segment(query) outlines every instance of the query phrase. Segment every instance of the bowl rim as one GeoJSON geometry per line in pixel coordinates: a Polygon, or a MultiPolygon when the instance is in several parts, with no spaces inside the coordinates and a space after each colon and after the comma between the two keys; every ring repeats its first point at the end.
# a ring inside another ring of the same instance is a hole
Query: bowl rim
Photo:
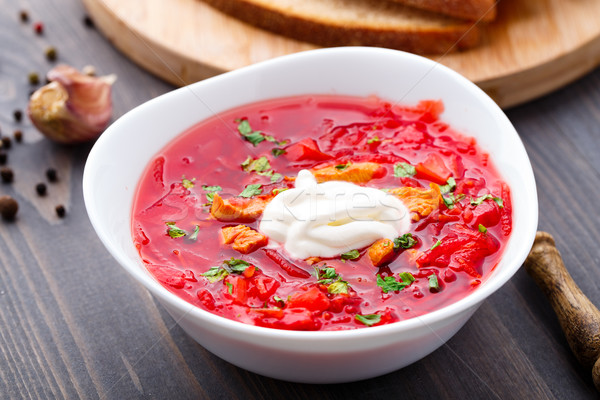
{"type": "MultiPolygon", "coordinates": [[[[128,273],[161,301],[176,309],[181,315],[176,322],[188,315],[207,322],[237,337],[241,332],[248,338],[266,338],[276,340],[290,340],[344,342],[348,340],[383,337],[389,334],[421,329],[425,326],[434,331],[432,326],[480,305],[482,301],[495,292],[509,280],[521,266],[529,252],[534,240],[538,222],[538,200],[534,176],[528,156],[524,153],[528,168],[522,172],[525,180],[530,181],[532,202],[528,210],[527,219],[523,221],[521,228],[523,233],[519,235],[520,243],[513,255],[514,259],[502,265],[504,274],[493,274],[479,287],[471,293],[450,304],[422,315],[384,325],[358,329],[335,331],[299,331],[278,329],[251,325],[214,314],[189,303],[168,290],[142,269],[141,263],[135,264],[113,246],[110,236],[102,225],[102,218],[96,214],[92,197],[92,179],[94,164],[97,163],[103,148],[108,145],[124,120],[134,118],[148,107],[161,102],[175,100],[183,90],[197,90],[208,83],[214,84],[238,75],[259,73],[266,67],[276,68],[287,63],[314,57],[334,57],[339,54],[359,54],[363,56],[380,55],[396,57],[403,57],[410,62],[424,63],[428,68],[439,68],[452,79],[456,80],[498,118],[504,129],[511,131],[515,139],[525,151],[521,138],[508,118],[496,103],[476,85],[463,76],[438,62],[416,55],[396,50],[370,47],[350,46],[337,48],[327,48],[305,51],[275,58],[257,63],[178,88],[148,101],[129,111],[112,124],[97,140],[90,152],[84,169],[83,180],[84,203],[91,223],[102,242],[109,252],[128,273]]],[[[508,243],[516,241],[514,226],[508,243]]]]}

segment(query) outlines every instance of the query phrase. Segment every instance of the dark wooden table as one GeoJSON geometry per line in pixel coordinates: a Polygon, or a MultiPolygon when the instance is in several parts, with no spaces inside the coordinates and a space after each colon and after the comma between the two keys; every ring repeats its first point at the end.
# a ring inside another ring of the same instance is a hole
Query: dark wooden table
{"type": "MultiPolygon", "coordinates": [[[[12,223],[0,222],[0,398],[96,398],[117,399],[140,398],[238,398],[314,398],[337,399],[357,398],[540,399],[576,399],[597,398],[589,371],[580,367],[568,347],[554,313],[540,290],[522,268],[507,285],[488,299],[458,334],[436,352],[411,366],[379,378],[341,385],[306,385],[273,380],[237,368],[207,352],[184,333],[158,303],[116,264],[94,233],[84,207],[81,182],[84,165],[91,145],[59,146],[41,137],[25,117],[19,124],[13,117],[14,110],[24,110],[31,90],[27,75],[34,71],[42,76],[53,64],[44,57],[47,47],[56,46],[59,61],[81,68],[93,64],[99,74],[115,73],[119,76],[113,92],[115,118],[147,100],[173,89],[136,66],[116,50],[94,29],[84,25],[85,10],[78,0],[0,0],[0,128],[3,136],[12,137],[15,130],[23,130],[25,140],[8,150],[8,165],[15,171],[13,184],[0,184],[0,193],[14,196],[20,203],[18,218],[12,223]],[[56,168],[60,181],[48,184],[47,196],[37,196],[34,185],[46,181],[46,168],[56,168]],[[54,210],[59,203],[66,207],[66,216],[59,219],[54,210]],[[44,23],[44,33],[38,36],[34,31],[35,21],[44,23]],[[20,21],[20,10],[29,12],[29,22],[20,21]]],[[[600,305],[600,218],[597,214],[600,193],[600,69],[564,89],[506,112],[524,139],[537,179],[540,207],[539,228],[553,234],[571,275],[593,302],[600,305]]]]}

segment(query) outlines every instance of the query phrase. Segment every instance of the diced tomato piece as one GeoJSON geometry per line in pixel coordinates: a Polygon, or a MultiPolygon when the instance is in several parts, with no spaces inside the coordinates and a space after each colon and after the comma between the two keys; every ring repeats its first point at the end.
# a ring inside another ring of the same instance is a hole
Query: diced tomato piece
{"type": "Polygon", "coordinates": [[[245,305],[248,297],[247,288],[247,282],[245,278],[238,276],[232,275],[228,275],[224,280],[224,287],[223,289],[226,294],[226,296],[232,298],[234,303],[245,305]]]}
{"type": "Polygon", "coordinates": [[[318,330],[321,326],[321,322],[314,318],[313,313],[303,308],[294,308],[290,309],[283,309],[283,318],[277,318],[259,317],[255,319],[256,324],[260,326],[270,327],[279,329],[294,330],[311,331],[318,330]]]}
{"type": "Polygon", "coordinates": [[[503,206],[501,212],[501,225],[503,234],[506,236],[510,235],[512,228],[512,205],[511,198],[510,189],[508,185],[502,182],[501,189],[501,197],[503,201],[503,206]]]}
{"type": "Polygon", "coordinates": [[[463,271],[472,276],[477,277],[481,277],[477,269],[483,259],[497,251],[499,247],[498,241],[489,233],[482,233],[476,230],[471,229],[461,225],[457,225],[452,229],[450,234],[441,239],[439,244],[432,249],[425,251],[416,261],[420,268],[431,266],[443,268],[448,267],[456,271],[463,271]]]}
{"type": "Polygon", "coordinates": [[[293,264],[285,259],[276,251],[272,249],[264,249],[265,254],[272,260],[278,264],[283,270],[291,276],[301,278],[308,278],[312,275],[310,273],[293,264]]]}
{"type": "Polygon", "coordinates": [[[162,283],[177,289],[182,289],[185,285],[186,278],[186,274],[172,267],[147,264],[147,269],[162,283]]]}
{"type": "Polygon", "coordinates": [[[256,267],[253,265],[251,265],[247,267],[242,274],[243,276],[247,278],[251,278],[254,274],[256,270],[256,267]]]}
{"type": "Polygon", "coordinates": [[[422,100],[418,104],[416,109],[423,110],[423,114],[420,119],[422,121],[426,123],[431,123],[437,121],[439,117],[444,110],[444,106],[442,100],[422,100]]]}
{"type": "Polygon", "coordinates": [[[213,296],[209,290],[205,289],[202,289],[197,292],[197,296],[202,305],[208,310],[213,310],[216,308],[215,304],[215,300],[213,296]]]}
{"type": "Polygon", "coordinates": [[[415,168],[417,172],[417,178],[426,179],[435,183],[442,185],[446,184],[448,179],[452,174],[451,170],[447,167],[441,157],[435,153],[430,153],[424,161],[416,165],[415,168]]]}
{"type": "Polygon", "coordinates": [[[474,207],[472,211],[474,217],[472,226],[476,228],[481,224],[485,227],[490,227],[494,226],[500,222],[501,214],[501,210],[498,204],[492,199],[489,199],[484,201],[480,204],[474,207]]]}
{"type": "Polygon", "coordinates": [[[313,286],[306,291],[297,292],[291,296],[290,300],[287,303],[286,307],[293,308],[303,308],[312,311],[316,311],[320,312],[324,311],[328,309],[330,305],[330,301],[326,294],[324,293],[316,287],[313,286]]]}
{"type": "Polygon", "coordinates": [[[284,310],[283,309],[275,308],[266,308],[258,309],[254,308],[256,309],[251,309],[252,312],[260,314],[261,318],[272,318],[279,319],[283,318],[284,314],[284,310]]]}
{"type": "Polygon", "coordinates": [[[334,158],[326,153],[321,152],[316,141],[311,138],[305,138],[300,141],[289,146],[285,148],[286,153],[285,155],[288,160],[293,161],[311,160],[316,161],[322,161],[334,158]]]}
{"type": "Polygon", "coordinates": [[[268,276],[262,275],[256,275],[252,281],[253,285],[249,290],[249,292],[257,297],[262,301],[266,301],[273,295],[274,295],[277,289],[281,285],[278,281],[268,276]]]}

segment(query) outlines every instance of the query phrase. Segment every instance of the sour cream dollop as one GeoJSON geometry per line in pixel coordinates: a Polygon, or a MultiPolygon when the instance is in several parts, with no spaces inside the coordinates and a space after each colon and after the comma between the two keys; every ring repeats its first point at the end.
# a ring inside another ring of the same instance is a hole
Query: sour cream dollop
{"type": "Polygon", "coordinates": [[[378,189],[359,186],[349,182],[337,181],[330,181],[318,184],[311,172],[307,170],[300,170],[295,182],[295,188],[286,190],[276,195],[265,208],[259,227],[260,231],[269,237],[271,241],[279,242],[293,258],[302,259],[313,257],[334,257],[350,250],[363,248],[382,238],[393,239],[408,232],[410,221],[409,211],[401,200],[378,189]]]}

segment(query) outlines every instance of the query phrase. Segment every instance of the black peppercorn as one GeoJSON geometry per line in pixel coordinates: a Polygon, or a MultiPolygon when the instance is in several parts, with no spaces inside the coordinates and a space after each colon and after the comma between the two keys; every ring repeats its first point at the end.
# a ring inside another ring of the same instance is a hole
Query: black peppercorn
{"type": "Polygon", "coordinates": [[[49,182],[57,182],[58,180],[57,171],[53,168],[48,168],[46,171],[46,176],[49,182]]]}
{"type": "Polygon", "coordinates": [[[65,216],[66,212],[66,210],[64,206],[62,205],[57,205],[55,208],[55,209],[57,216],[61,218],[65,216]]]}
{"type": "Polygon", "coordinates": [[[45,54],[47,60],[51,61],[55,61],[57,58],[57,51],[55,47],[50,47],[46,49],[45,54]]]}
{"type": "Polygon", "coordinates": [[[8,160],[8,156],[6,152],[0,151],[0,165],[4,165],[6,164],[8,160]]]}
{"type": "Polygon", "coordinates": [[[13,135],[16,142],[21,143],[23,138],[23,132],[20,130],[16,130],[13,135]]]}
{"type": "Polygon", "coordinates": [[[13,182],[14,178],[14,174],[12,169],[8,167],[3,167],[1,168],[0,169],[0,179],[1,179],[3,183],[9,183],[13,182]]]}
{"type": "Polygon", "coordinates": [[[39,84],[39,77],[38,73],[34,72],[32,72],[28,74],[28,80],[31,85],[35,85],[39,84]]]}
{"type": "Polygon", "coordinates": [[[86,15],[85,14],[83,21],[85,26],[89,28],[94,28],[95,25],[94,22],[90,16],[86,15]]]}
{"type": "Polygon", "coordinates": [[[46,183],[38,183],[35,188],[38,195],[41,196],[45,196],[47,192],[47,188],[45,184],[46,183]]]}
{"type": "Polygon", "coordinates": [[[13,113],[14,120],[17,122],[21,122],[23,114],[21,110],[15,110],[13,113]]]}
{"type": "Polygon", "coordinates": [[[7,221],[14,220],[17,213],[19,206],[17,201],[13,198],[9,196],[5,195],[0,197],[0,214],[4,220],[9,220],[7,221]]]}
{"type": "Polygon", "coordinates": [[[20,20],[23,22],[28,22],[29,20],[29,15],[27,11],[23,10],[22,9],[19,13],[20,20]]]}
{"type": "Polygon", "coordinates": [[[10,149],[12,144],[12,140],[8,136],[4,136],[1,138],[2,144],[2,148],[6,149],[10,149]]]}

